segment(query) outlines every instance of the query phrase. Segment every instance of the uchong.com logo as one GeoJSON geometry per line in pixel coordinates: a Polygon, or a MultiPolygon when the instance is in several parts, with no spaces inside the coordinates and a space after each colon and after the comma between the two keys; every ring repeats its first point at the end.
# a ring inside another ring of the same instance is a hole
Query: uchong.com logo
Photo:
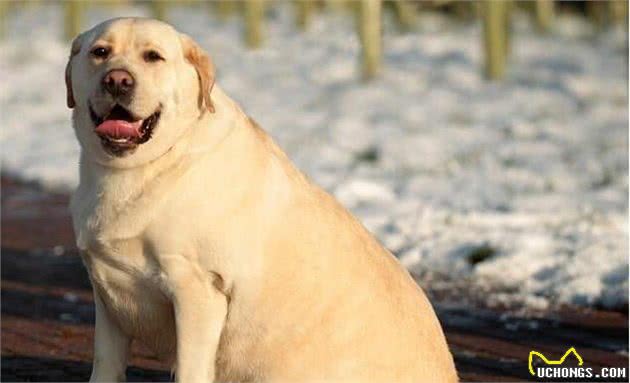
{"type": "Polygon", "coordinates": [[[584,360],[574,347],[571,347],[557,360],[548,359],[545,355],[540,352],[534,350],[530,351],[528,359],[528,367],[531,375],[541,380],[554,380],[558,379],[563,380],[568,379],[577,381],[621,379],[627,379],[627,367],[590,367],[584,366],[584,360]]]}

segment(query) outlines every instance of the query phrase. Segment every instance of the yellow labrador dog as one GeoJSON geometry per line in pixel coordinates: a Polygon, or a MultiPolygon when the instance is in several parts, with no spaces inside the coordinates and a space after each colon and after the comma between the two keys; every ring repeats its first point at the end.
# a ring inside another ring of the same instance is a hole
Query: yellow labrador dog
{"type": "Polygon", "coordinates": [[[96,308],[95,348],[92,381],[124,381],[131,339],[140,340],[173,365],[178,382],[234,382],[255,381],[278,382],[452,382],[458,379],[441,327],[427,298],[405,270],[349,212],[297,170],[271,139],[214,82],[214,68],[208,56],[187,36],[164,23],[148,19],[128,18],[107,21],[75,38],[66,72],[68,104],[73,110],[73,125],[81,147],[80,184],[70,203],[77,241],[93,285],[96,308]]]}

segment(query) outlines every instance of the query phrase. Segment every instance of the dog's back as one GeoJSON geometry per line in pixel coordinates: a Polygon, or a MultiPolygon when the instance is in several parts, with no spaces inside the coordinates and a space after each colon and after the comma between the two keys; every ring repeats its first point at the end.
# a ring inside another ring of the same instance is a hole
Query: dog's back
{"type": "Polygon", "coordinates": [[[353,216],[328,194],[308,181],[288,160],[265,133],[253,123],[248,127],[268,159],[264,168],[270,187],[257,190],[261,205],[273,200],[272,213],[264,214],[265,236],[256,240],[263,255],[260,270],[260,284],[256,293],[247,292],[247,303],[233,301],[224,332],[218,361],[220,381],[242,378],[242,368],[248,370],[245,375],[272,381],[312,381],[316,380],[359,381],[457,381],[457,375],[439,323],[425,295],[395,258],[377,242],[353,216]]]}

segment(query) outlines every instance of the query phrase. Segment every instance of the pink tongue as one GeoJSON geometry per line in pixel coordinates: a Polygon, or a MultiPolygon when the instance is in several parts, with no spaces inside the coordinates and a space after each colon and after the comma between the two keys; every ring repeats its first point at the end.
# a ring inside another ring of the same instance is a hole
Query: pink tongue
{"type": "Polygon", "coordinates": [[[135,138],[140,137],[140,128],[142,125],[142,120],[137,121],[133,122],[128,122],[124,120],[107,120],[102,123],[96,127],[95,132],[100,135],[104,135],[109,136],[115,138],[135,138]]]}

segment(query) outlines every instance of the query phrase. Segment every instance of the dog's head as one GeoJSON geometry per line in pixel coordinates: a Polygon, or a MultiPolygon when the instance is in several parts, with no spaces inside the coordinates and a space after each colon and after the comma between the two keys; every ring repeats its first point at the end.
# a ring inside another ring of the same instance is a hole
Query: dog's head
{"type": "Polygon", "coordinates": [[[79,141],[87,155],[103,165],[126,168],[144,164],[162,155],[172,147],[180,136],[206,112],[214,112],[211,96],[211,92],[214,82],[214,68],[208,56],[191,38],[178,32],[169,25],[155,20],[136,18],[124,18],[107,21],[80,35],[74,40],[66,70],[67,101],[68,107],[73,108],[74,127],[79,141]]]}

